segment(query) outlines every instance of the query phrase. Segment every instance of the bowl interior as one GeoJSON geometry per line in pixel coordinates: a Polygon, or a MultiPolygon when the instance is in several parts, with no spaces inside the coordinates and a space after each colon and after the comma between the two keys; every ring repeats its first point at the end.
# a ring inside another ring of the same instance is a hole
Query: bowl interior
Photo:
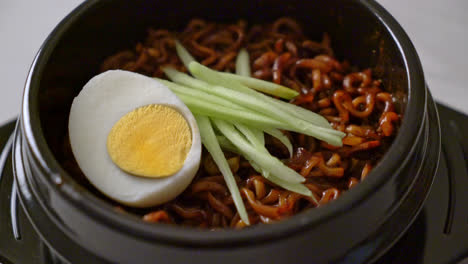
{"type": "MultiPolygon", "coordinates": [[[[251,25],[255,23],[267,23],[283,16],[290,16],[298,20],[310,38],[320,40],[324,32],[329,33],[336,56],[362,68],[372,68],[375,76],[384,79],[383,86],[395,94],[399,98],[397,106],[402,114],[405,111],[409,90],[406,60],[399,44],[390,30],[377,11],[383,12],[374,2],[343,0],[315,1],[289,0],[221,1],[210,0],[190,1],[175,0],[168,1],[87,1],[64,20],[51,35],[44,46],[37,63],[32,69],[37,81],[31,85],[29,93],[31,119],[39,125],[35,132],[45,139],[44,155],[49,155],[50,166],[63,174],[64,182],[74,185],[79,193],[87,193],[87,190],[77,185],[75,180],[61,169],[65,149],[63,145],[64,139],[67,135],[68,118],[71,102],[87,81],[99,72],[99,66],[105,58],[121,50],[133,48],[136,43],[143,40],[149,27],[176,30],[182,29],[190,19],[195,17],[218,22],[234,22],[243,18],[251,25]]],[[[101,196],[90,194],[99,200],[103,200],[101,196]]]]}

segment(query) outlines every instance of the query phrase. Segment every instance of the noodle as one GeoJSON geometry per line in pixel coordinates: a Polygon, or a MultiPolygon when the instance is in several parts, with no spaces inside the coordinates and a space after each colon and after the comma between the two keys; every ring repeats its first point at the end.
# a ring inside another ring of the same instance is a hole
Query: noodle
{"type": "MultiPolygon", "coordinates": [[[[234,72],[237,53],[244,46],[250,54],[252,76],[287,86],[300,92],[292,103],[324,115],[334,128],[347,133],[341,148],[335,147],[307,136],[285,131],[294,146],[294,154],[290,159],[287,149],[276,139],[266,135],[266,146],[273,155],[286,160],[286,164],[306,178],[305,184],[313,193],[313,197],[307,197],[282,189],[258,174],[247,161],[233,153],[226,154],[245,202],[251,223],[271,223],[291,216],[309,208],[319,207],[336,199],[344,192],[364,180],[382,156],[396,134],[401,116],[394,111],[393,96],[381,87],[381,80],[373,79],[372,70],[354,71],[347,61],[340,62],[333,55],[329,36],[325,33],[320,43],[306,38],[298,22],[289,18],[280,18],[271,24],[257,25],[248,28],[244,21],[229,25],[212,23],[197,19],[192,19],[181,33],[149,29],[147,40],[138,44],[134,50],[126,50],[109,57],[102,63],[101,71],[112,69],[123,69],[164,78],[160,65],[171,65],[182,71],[187,71],[176,54],[174,40],[178,38],[194,57],[203,64],[216,70],[234,72]]],[[[208,153],[203,152],[203,163],[196,177],[187,190],[174,200],[157,207],[148,209],[124,208],[142,215],[144,221],[170,223],[214,229],[227,227],[242,228],[246,226],[239,217],[224,180],[208,153]]]]}

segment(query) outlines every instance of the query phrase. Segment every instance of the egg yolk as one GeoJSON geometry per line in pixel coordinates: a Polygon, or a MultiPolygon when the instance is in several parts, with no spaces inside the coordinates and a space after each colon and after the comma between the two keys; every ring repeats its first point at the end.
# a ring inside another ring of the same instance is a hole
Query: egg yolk
{"type": "Polygon", "coordinates": [[[192,137],[190,128],[184,117],[176,110],[170,106],[152,104],[138,108],[126,114],[114,125],[109,134],[107,140],[107,150],[113,162],[121,169],[134,175],[153,178],[164,177],[172,175],[181,169],[190,150],[192,143],[192,137]]]}

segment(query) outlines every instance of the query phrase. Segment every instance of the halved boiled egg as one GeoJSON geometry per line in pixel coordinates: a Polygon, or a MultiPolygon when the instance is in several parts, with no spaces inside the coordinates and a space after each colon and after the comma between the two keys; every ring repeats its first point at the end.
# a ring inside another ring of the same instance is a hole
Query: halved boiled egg
{"type": "Polygon", "coordinates": [[[201,140],[196,121],[192,114],[179,98],[160,82],[140,74],[118,70],[101,73],[89,81],[72,103],[69,119],[69,134],[72,151],[79,166],[90,182],[105,195],[123,204],[138,207],[148,207],[164,203],[174,198],[186,189],[198,170],[201,156],[201,140]]]}

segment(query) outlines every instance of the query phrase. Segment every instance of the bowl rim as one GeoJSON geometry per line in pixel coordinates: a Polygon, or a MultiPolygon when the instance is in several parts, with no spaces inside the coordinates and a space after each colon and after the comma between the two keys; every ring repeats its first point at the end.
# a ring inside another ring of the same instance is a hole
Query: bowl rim
{"type": "Polygon", "coordinates": [[[373,0],[354,0],[376,17],[391,36],[398,48],[403,59],[408,86],[408,97],[404,117],[398,134],[387,152],[365,181],[341,195],[339,199],[319,209],[311,210],[296,215],[272,225],[258,225],[241,230],[225,229],[214,232],[192,228],[168,225],[156,225],[142,221],[135,216],[119,213],[112,209],[111,205],[92,194],[74,180],[60,165],[50,150],[43,134],[39,116],[37,96],[40,86],[42,73],[53,51],[63,35],[71,25],[83,15],[100,4],[101,0],[90,0],[84,2],[77,7],[61,21],[49,35],[38,52],[31,66],[25,86],[23,97],[21,119],[21,127],[32,152],[38,162],[46,171],[50,177],[45,177],[45,183],[55,192],[72,206],[81,210],[88,216],[122,232],[148,240],[187,246],[214,246],[218,247],[248,241],[256,243],[290,235],[310,226],[318,224],[340,214],[342,208],[352,208],[376,192],[385,180],[387,175],[394,174],[394,169],[407,161],[414,148],[414,143],[421,133],[422,117],[426,111],[426,98],[425,81],[421,63],[414,47],[406,33],[394,18],[379,4],[373,0]],[[57,186],[57,179],[62,183],[57,186]]]}

